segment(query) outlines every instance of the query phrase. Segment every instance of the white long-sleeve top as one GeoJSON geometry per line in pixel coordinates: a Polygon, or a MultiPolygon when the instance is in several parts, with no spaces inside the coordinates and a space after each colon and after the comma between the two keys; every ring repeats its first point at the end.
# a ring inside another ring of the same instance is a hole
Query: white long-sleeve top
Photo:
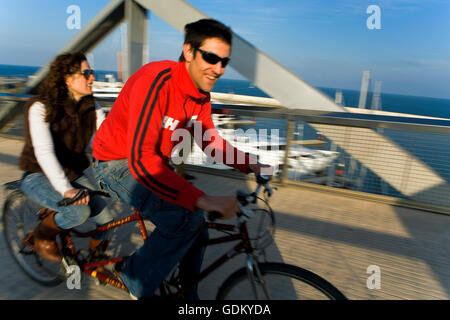
{"type": "MultiPolygon", "coordinates": [[[[51,184],[57,192],[58,191],[63,197],[65,192],[73,188],[55,154],[54,145],[50,129],[50,124],[45,121],[45,106],[40,102],[35,102],[29,109],[29,125],[31,140],[33,146],[36,159],[41,168],[51,184]]],[[[96,128],[98,129],[105,118],[105,115],[100,105],[96,102],[95,108],[96,110],[96,128]]]]}

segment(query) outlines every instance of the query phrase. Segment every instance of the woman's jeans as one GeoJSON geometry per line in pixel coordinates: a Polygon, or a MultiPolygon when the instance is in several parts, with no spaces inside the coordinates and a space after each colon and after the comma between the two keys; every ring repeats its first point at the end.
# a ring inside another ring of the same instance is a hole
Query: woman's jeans
{"type": "MultiPolygon", "coordinates": [[[[133,295],[140,298],[151,297],[162,282],[179,261],[180,263],[181,280],[186,283],[195,275],[199,273],[205,250],[204,247],[192,245],[208,239],[208,232],[204,225],[203,211],[192,212],[180,206],[172,204],[161,199],[137,181],[130,173],[127,159],[100,162],[94,159],[94,170],[96,178],[102,188],[114,198],[124,202],[136,208],[144,217],[149,219],[156,227],[142,247],[129,257],[120,275],[125,285],[133,295]]],[[[187,299],[198,299],[196,285],[188,294],[187,299]]]]}
{"type": "MultiPolygon", "coordinates": [[[[41,173],[30,173],[23,178],[21,188],[24,193],[36,202],[45,207],[53,210],[57,212],[54,217],[55,222],[58,227],[62,229],[68,229],[73,228],[82,224],[90,218],[97,226],[101,226],[114,220],[107,207],[107,202],[100,196],[92,196],[88,205],[70,205],[66,207],[58,207],[56,203],[63,199],[63,196],[53,188],[45,174],[41,173]]],[[[98,190],[99,188],[95,181],[90,181],[87,175],[83,175],[70,183],[76,189],[85,188],[92,190],[98,190]]],[[[111,229],[107,231],[94,235],[93,238],[100,240],[110,240],[111,229]]],[[[85,170],[92,170],[91,167],[85,170]]]]}

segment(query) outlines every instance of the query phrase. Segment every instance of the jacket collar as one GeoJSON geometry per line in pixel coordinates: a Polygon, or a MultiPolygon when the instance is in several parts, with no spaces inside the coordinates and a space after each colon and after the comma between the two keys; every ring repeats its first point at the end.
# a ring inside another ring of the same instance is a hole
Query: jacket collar
{"type": "Polygon", "coordinates": [[[187,70],[184,62],[180,60],[175,66],[173,70],[173,76],[176,83],[178,87],[181,91],[183,95],[188,96],[195,100],[202,100],[202,102],[206,102],[210,101],[210,93],[206,93],[200,90],[196,87],[187,70]]]}
{"type": "MultiPolygon", "coordinates": [[[[91,110],[95,104],[94,98],[93,95],[88,95],[83,97],[78,101],[73,100],[72,98],[68,97],[64,100],[63,105],[67,115],[74,117],[78,114],[83,115],[87,112],[93,110],[91,110]]],[[[94,109],[95,111],[95,106],[94,109]]]]}

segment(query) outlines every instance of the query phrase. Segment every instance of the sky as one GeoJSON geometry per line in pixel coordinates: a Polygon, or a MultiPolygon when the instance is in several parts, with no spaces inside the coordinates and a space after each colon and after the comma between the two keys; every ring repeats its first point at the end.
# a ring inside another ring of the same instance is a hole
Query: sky
{"type": "MultiPolygon", "coordinates": [[[[381,92],[450,99],[450,0],[269,0],[188,0],[187,2],[209,16],[219,20],[231,27],[233,31],[302,78],[313,86],[360,90],[363,70],[371,70],[371,87],[376,79],[382,82],[381,92]],[[367,10],[375,5],[379,10],[367,10]]],[[[0,64],[43,66],[81,30],[68,28],[67,23],[74,11],[67,11],[72,4],[80,8],[80,29],[85,26],[108,4],[110,0],[0,0],[0,64]]],[[[152,13],[148,14],[149,61],[168,59],[177,60],[181,50],[183,35],[152,13]]],[[[117,52],[121,50],[123,28],[119,27],[91,52],[88,58],[93,67],[100,70],[115,70],[117,65],[117,52]]],[[[240,74],[231,68],[227,68],[224,78],[244,79],[240,74]]]]}

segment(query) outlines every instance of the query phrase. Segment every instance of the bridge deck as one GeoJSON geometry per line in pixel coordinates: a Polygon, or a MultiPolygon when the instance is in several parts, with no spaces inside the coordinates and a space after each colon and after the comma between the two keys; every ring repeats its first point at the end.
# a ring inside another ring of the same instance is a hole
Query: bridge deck
{"type": "MultiPolygon", "coordinates": [[[[277,260],[297,265],[317,273],[331,282],[350,299],[450,299],[450,220],[448,216],[339,196],[291,187],[280,187],[270,203],[277,214],[277,228],[274,245],[268,249],[268,260],[277,260]],[[381,289],[368,289],[367,284],[368,277],[367,268],[373,264],[381,269],[381,289]]],[[[7,250],[5,240],[0,236],[0,299],[129,299],[128,295],[116,289],[106,286],[97,286],[91,278],[84,276],[81,290],[69,290],[64,283],[54,288],[43,287],[28,279],[15,264],[7,250]]],[[[214,194],[233,194],[236,189],[250,189],[254,187],[253,182],[222,177],[201,173],[193,173],[196,178],[193,183],[206,192],[214,194]]],[[[0,183],[18,179],[21,175],[16,164],[23,143],[18,140],[0,138],[0,183]]],[[[242,266],[242,258],[237,258],[212,274],[200,287],[201,299],[212,299],[219,284],[232,271],[242,266]]],[[[131,225],[115,233],[110,253],[130,252],[141,245],[137,227],[131,225]]],[[[223,247],[215,246],[207,250],[205,264],[223,253],[223,247]]],[[[119,217],[124,207],[117,203],[110,204],[119,217]]],[[[5,200],[1,194],[0,205],[5,200]]],[[[0,232],[4,229],[0,223],[0,232]]]]}

